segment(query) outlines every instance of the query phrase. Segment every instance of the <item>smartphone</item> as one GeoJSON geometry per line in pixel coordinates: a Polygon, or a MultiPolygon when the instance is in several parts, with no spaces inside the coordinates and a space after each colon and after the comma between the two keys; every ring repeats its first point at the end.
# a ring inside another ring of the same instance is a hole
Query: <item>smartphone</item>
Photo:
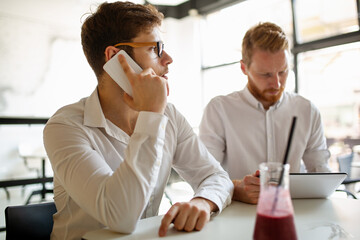
{"type": "Polygon", "coordinates": [[[120,50],[119,52],[108,61],[104,64],[103,68],[110,76],[125,92],[131,96],[132,96],[132,88],[130,83],[120,63],[119,64],[118,55],[120,54],[124,55],[127,61],[127,62],[130,66],[136,73],[142,73],[142,69],[124,50],[120,50]]]}

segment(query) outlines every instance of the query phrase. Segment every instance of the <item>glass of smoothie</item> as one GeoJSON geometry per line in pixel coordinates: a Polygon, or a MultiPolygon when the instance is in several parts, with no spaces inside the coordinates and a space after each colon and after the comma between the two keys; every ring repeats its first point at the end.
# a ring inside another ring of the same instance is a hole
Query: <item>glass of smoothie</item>
{"type": "Polygon", "coordinates": [[[294,212],[289,189],[289,164],[285,164],[274,162],[260,163],[260,179],[261,183],[259,201],[258,201],[255,227],[253,235],[253,240],[270,240],[275,239],[280,240],[284,239],[288,240],[297,239],[297,236],[294,221],[294,212]]]}

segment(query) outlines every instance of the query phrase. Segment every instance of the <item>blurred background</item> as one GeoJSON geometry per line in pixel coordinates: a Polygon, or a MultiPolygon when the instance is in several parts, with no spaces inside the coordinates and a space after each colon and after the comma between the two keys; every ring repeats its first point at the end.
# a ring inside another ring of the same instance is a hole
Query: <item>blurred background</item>
{"type": "MultiPolygon", "coordinates": [[[[182,0],[163,0],[133,1],[140,4],[151,3],[166,15],[162,28],[165,48],[175,61],[170,66],[169,78],[170,92],[169,101],[175,104],[197,132],[204,108],[211,98],[243,89],[248,79],[241,73],[239,62],[241,58],[241,44],[243,36],[248,28],[260,22],[270,21],[278,24],[285,30],[291,40],[292,66],[287,85],[287,90],[297,92],[310,100],[320,109],[329,148],[332,154],[330,162],[334,171],[339,171],[337,156],[355,152],[353,162],[359,161],[360,143],[360,59],[359,0],[182,0]]],[[[42,131],[47,119],[60,107],[77,101],[89,95],[96,87],[97,81],[83,54],[80,41],[80,29],[87,13],[94,11],[101,1],[86,0],[0,0],[0,177],[0,181],[34,178],[43,178],[43,170],[48,178],[52,176],[52,171],[42,147],[42,131]]],[[[38,186],[34,184],[7,188],[0,187],[0,212],[3,213],[3,207],[15,202],[23,203],[38,186]]],[[[360,167],[353,167],[352,175],[360,175],[360,167]]],[[[0,226],[4,226],[4,220],[0,217],[0,226]]]]}

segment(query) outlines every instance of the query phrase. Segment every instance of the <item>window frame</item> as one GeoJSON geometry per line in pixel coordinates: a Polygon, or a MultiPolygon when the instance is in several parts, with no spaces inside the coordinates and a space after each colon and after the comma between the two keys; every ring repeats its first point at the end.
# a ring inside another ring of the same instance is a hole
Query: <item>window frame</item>
{"type": "Polygon", "coordinates": [[[297,94],[299,89],[298,68],[298,54],[309,51],[317,50],[325,48],[337,46],[360,41],[360,0],[356,0],[358,21],[359,30],[357,31],[347,33],[325,38],[319,39],[312,41],[301,43],[299,43],[298,37],[296,33],[298,31],[296,19],[296,13],[297,13],[295,5],[296,0],[290,0],[291,2],[292,17],[293,27],[293,46],[291,50],[293,54],[293,69],[295,76],[295,91],[297,94]]]}

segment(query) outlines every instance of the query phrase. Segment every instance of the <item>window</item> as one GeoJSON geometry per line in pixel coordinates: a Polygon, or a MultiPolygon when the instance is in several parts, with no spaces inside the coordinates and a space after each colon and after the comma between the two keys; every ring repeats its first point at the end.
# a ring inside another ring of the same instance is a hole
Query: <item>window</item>
{"type": "Polygon", "coordinates": [[[295,11],[298,42],[302,43],[325,38],[350,32],[358,31],[359,29],[357,14],[356,0],[315,0],[317,1],[309,0],[294,1],[295,5],[295,11]]]}
{"type": "Polygon", "coordinates": [[[250,27],[255,25],[260,22],[270,21],[276,23],[281,26],[291,39],[292,33],[291,8],[289,0],[252,0],[248,1],[245,1],[206,16],[202,25],[201,32],[202,30],[203,62],[203,66],[207,67],[241,60],[241,47],[242,39],[245,33],[250,27]],[[273,14],[275,13],[282,13],[280,14],[273,14]]]}
{"type": "Polygon", "coordinates": [[[296,35],[295,58],[297,61],[296,69],[298,74],[298,92],[302,95],[311,100],[320,110],[324,126],[325,134],[328,139],[346,139],[344,138],[356,139],[360,139],[360,129],[359,125],[360,121],[360,80],[360,70],[355,63],[360,61],[359,5],[358,7],[359,2],[355,0],[334,0],[326,1],[322,0],[316,1],[303,0],[301,1],[294,1],[296,35]]]}
{"type": "Polygon", "coordinates": [[[350,44],[337,46],[314,51],[310,51],[299,54],[298,68],[299,74],[299,92],[305,97],[312,100],[315,105],[320,109],[323,122],[325,126],[325,133],[328,138],[343,138],[345,137],[358,138],[360,131],[359,126],[360,120],[359,116],[360,100],[360,72],[355,63],[360,63],[360,42],[350,44]]]}

